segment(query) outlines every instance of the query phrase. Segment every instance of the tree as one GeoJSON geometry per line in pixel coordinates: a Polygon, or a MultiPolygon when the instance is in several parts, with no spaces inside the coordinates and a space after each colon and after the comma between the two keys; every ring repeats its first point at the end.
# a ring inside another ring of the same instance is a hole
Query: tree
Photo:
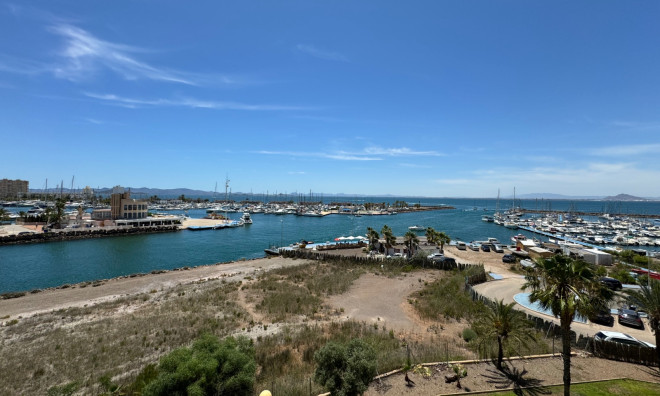
{"type": "Polygon", "coordinates": [[[229,337],[222,341],[209,333],[200,337],[191,348],[184,347],[175,350],[162,358],[157,368],[158,376],[144,387],[143,395],[212,395],[219,394],[252,396],[256,369],[254,348],[251,341],[245,337],[234,338],[229,337]]]}
{"type": "Polygon", "coordinates": [[[514,310],[515,303],[505,304],[502,299],[492,304],[487,304],[487,310],[473,323],[473,327],[479,336],[479,345],[489,344],[495,339],[498,344],[498,351],[497,368],[501,371],[504,352],[504,346],[509,339],[520,342],[521,344],[526,345],[527,341],[533,339],[532,325],[524,316],[521,312],[514,310]]]}
{"type": "Polygon", "coordinates": [[[437,239],[437,231],[436,231],[431,227],[427,227],[425,234],[426,240],[427,238],[427,243],[429,243],[435,245],[437,242],[436,237],[437,239]]]}
{"type": "Polygon", "coordinates": [[[384,225],[381,230],[381,234],[385,242],[387,248],[391,248],[396,242],[396,238],[393,233],[390,227],[386,225],[384,225]]]}
{"type": "Polygon", "coordinates": [[[315,381],[331,392],[333,396],[349,396],[360,395],[366,391],[370,382],[376,374],[376,354],[370,345],[359,339],[353,339],[346,345],[330,342],[315,353],[314,358],[317,365],[314,376],[315,381]]]}
{"type": "Polygon", "coordinates": [[[404,236],[404,243],[407,248],[408,252],[408,258],[412,258],[414,255],[414,249],[416,249],[419,245],[419,240],[416,234],[412,231],[408,231],[404,236]]]}
{"type": "Polygon", "coordinates": [[[46,211],[49,215],[48,216],[48,220],[49,224],[56,224],[57,228],[61,228],[62,222],[64,218],[65,201],[59,197],[55,203],[55,209],[54,211],[46,209],[46,211]]]}
{"type": "Polygon", "coordinates": [[[649,324],[655,336],[656,352],[658,358],[658,362],[660,362],[660,339],[660,281],[656,280],[647,280],[651,283],[642,286],[639,290],[630,290],[626,291],[630,302],[648,314],[649,324]]]}
{"type": "Polygon", "coordinates": [[[553,315],[559,318],[562,340],[562,346],[564,395],[569,396],[571,379],[570,368],[571,338],[570,338],[571,324],[577,314],[588,317],[604,302],[612,300],[613,292],[602,285],[598,280],[592,267],[583,261],[564,256],[554,256],[548,259],[539,260],[534,268],[528,269],[525,276],[526,282],[522,289],[531,289],[529,300],[533,302],[538,302],[543,309],[550,309],[553,315]]]}
{"type": "Polygon", "coordinates": [[[378,242],[379,238],[379,233],[371,227],[367,227],[367,238],[369,242],[369,248],[370,250],[374,250],[377,242],[378,242]]]}
{"type": "Polygon", "coordinates": [[[5,221],[9,219],[9,214],[4,208],[0,208],[0,221],[5,221]]]}
{"type": "Polygon", "coordinates": [[[444,245],[449,243],[452,239],[444,232],[438,232],[436,236],[436,243],[440,243],[440,251],[444,253],[444,245]]]}

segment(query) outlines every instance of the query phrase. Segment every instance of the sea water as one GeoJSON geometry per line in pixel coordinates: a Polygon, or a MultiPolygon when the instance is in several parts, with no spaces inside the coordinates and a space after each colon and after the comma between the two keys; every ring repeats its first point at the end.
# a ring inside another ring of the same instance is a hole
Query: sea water
{"type": "MultiPolygon", "coordinates": [[[[365,235],[368,226],[379,231],[385,225],[391,227],[395,235],[401,236],[414,224],[446,232],[454,240],[484,240],[491,236],[509,244],[511,236],[522,233],[530,237],[535,235],[519,230],[514,230],[482,221],[481,217],[486,214],[492,215],[498,203],[493,199],[451,199],[372,197],[367,199],[341,201],[393,202],[398,199],[423,205],[451,205],[456,209],[403,213],[391,216],[372,216],[330,215],[322,217],[252,214],[253,224],[242,227],[203,231],[183,231],[167,233],[110,237],[104,238],[5,246],[0,246],[0,293],[31,290],[132,274],[255,258],[264,257],[264,249],[272,245],[286,245],[303,240],[318,242],[334,241],[338,237],[365,235]]],[[[516,205],[529,209],[538,209],[569,210],[592,212],[601,212],[613,204],[607,202],[597,201],[516,200],[516,205]]],[[[660,202],[619,202],[618,213],[660,214],[660,202]]],[[[194,210],[187,213],[190,217],[204,217],[204,210],[194,210]]],[[[512,206],[500,200],[500,209],[512,206]]],[[[235,218],[240,217],[240,213],[229,214],[235,218]]]]}

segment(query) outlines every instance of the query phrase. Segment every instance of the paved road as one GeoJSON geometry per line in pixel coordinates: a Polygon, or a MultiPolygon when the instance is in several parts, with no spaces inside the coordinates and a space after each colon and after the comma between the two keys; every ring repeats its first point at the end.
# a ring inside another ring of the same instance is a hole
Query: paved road
{"type": "MultiPolygon", "coordinates": [[[[505,303],[514,302],[513,296],[522,292],[521,288],[525,280],[521,277],[513,277],[500,280],[487,282],[473,287],[477,292],[492,299],[503,299],[505,303]]],[[[574,332],[587,336],[592,336],[597,332],[601,330],[615,331],[628,334],[638,339],[655,344],[655,338],[645,318],[645,330],[640,330],[635,328],[619,325],[615,319],[615,324],[611,327],[590,323],[585,324],[574,322],[571,327],[574,332]]],[[[535,315],[559,324],[559,320],[552,317],[526,308],[517,303],[516,308],[521,311],[535,315]]]]}

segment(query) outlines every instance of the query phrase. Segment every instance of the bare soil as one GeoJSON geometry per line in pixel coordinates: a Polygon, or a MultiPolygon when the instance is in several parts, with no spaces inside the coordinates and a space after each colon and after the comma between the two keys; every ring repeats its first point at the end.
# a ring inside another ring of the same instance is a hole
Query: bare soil
{"type": "MultiPolygon", "coordinates": [[[[309,261],[286,259],[280,257],[228,263],[136,277],[128,277],[101,281],[97,287],[77,285],[64,289],[54,289],[14,299],[0,300],[0,316],[4,326],[11,319],[64,308],[88,306],[156,290],[159,294],[180,285],[216,279],[221,279],[248,282],[262,271],[303,264],[309,261]]],[[[354,320],[383,325],[392,330],[428,340],[428,334],[435,334],[439,329],[447,339],[456,338],[467,324],[448,321],[439,324],[423,320],[416,314],[408,300],[410,295],[423,287],[425,282],[431,282],[443,275],[439,271],[428,270],[414,272],[394,277],[388,277],[382,274],[367,273],[357,280],[347,292],[326,299],[326,304],[340,313],[340,320],[354,320]]],[[[500,372],[490,363],[465,364],[469,375],[460,381],[464,389],[460,390],[453,384],[445,384],[444,376],[451,374],[445,366],[431,367],[431,378],[424,378],[421,374],[409,372],[409,377],[417,384],[413,387],[406,386],[402,372],[373,382],[366,395],[431,395],[464,391],[489,390],[535,385],[549,385],[562,383],[562,360],[558,357],[552,358],[519,360],[510,362],[508,372],[500,372]]],[[[636,365],[584,356],[578,356],[573,359],[573,380],[578,381],[624,377],[656,382],[660,381],[657,369],[636,365]]],[[[452,247],[445,247],[445,255],[456,257],[459,262],[483,263],[488,271],[511,277],[518,276],[509,272],[506,264],[501,264],[501,254],[480,252],[459,251],[452,247]]],[[[243,291],[239,291],[237,303],[245,308],[256,321],[268,322],[255,309],[254,302],[247,299],[243,291]]],[[[273,323],[264,334],[277,332],[285,323],[273,323]]],[[[112,315],[130,315],[133,308],[117,309],[112,315]]],[[[361,254],[360,249],[340,252],[346,255],[361,254]]],[[[253,328],[250,336],[261,334],[253,328]]],[[[325,320],[338,320],[335,316],[325,320]]]]}
{"type": "MultiPolygon", "coordinates": [[[[506,370],[499,371],[492,362],[475,363],[462,365],[467,369],[467,376],[460,380],[462,390],[454,383],[445,383],[445,376],[451,376],[455,372],[443,364],[430,367],[431,376],[427,378],[418,373],[408,372],[408,376],[416,385],[408,386],[401,372],[373,382],[365,396],[386,395],[435,395],[476,391],[493,391],[505,389],[519,390],[521,394],[544,394],[542,390],[522,392],[521,388],[532,386],[546,386],[563,384],[563,362],[560,356],[546,358],[512,360],[506,364],[506,370]]],[[[571,382],[626,378],[660,383],[660,375],[657,368],[653,368],[585,356],[573,356],[571,363],[571,382]]]]}

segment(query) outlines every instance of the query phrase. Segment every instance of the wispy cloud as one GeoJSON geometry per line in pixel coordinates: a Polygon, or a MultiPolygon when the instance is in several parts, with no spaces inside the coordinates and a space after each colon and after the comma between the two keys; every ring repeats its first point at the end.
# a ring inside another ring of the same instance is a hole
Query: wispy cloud
{"type": "Polygon", "coordinates": [[[293,175],[304,175],[307,173],[303,171],[289,171],[288,174],[293,175]]]}
{"type": "Polygon", "coordinates": [[[329,51],[324,49],[320,49],[312,45],[306,44],[297,44],[296,49],[300,52],[321,59],[333,61],[345,62],[349,62],[348,58],[342,54],[338,52],[329,51]]]}
{"type": "Polygon", "coordinates": [[[60,77],[76,81],[86,77],[100,66],[107,68],[130,80],[139,79],[147,79],[193,85],[197,84],[183,73],[153,66],[136,58],[133,54],[144,51],[138,48],[126,45],[113,43],[97,38],[90,33],[78,27],[66,24],[59,24],[51,27],[50,31],[65,38],[65,46],[59,54],[66,61],[61,66],[55,69],[55,74],[60,77]]]}
{"type": "Polygon", "coordinates": [[[656,130],[660,129],[660,122],[655,122],[633,121],[618,120],[609,122],[609,125],[620,128],[628,129],[633,130],[656,130]]]}
{"type": "Polygon", "coordinates": [[[372,147],[368,147],[363,151],[367,154],[373,155],[396,156],[441,156],[444,154],[434,151],[415,151],[405,147],[397,148],[385,148],[373,146],[372,147]]]}
{"type": "Polygon", "coordinates": [[[348,154],[344,152],[310,152],[278,151],[261,150],[253,152],[258,154],[273,155],[278,155],[294,157],[309,157],[322,158],[345,161],[378,161],[383,159],[381,158],[364,156],[348,154]]]}
{"type": "Polygon", "coordinates": [[[303,107],[265,104],[248,104],[236,102],[217,101],[201,100],[193,98],[165,99],[161,98],[151,99],[131,98],[119,96],[112,94],[100,94],[85,92],[84,95],[94,99],[98,99],[105,103],[129,108],[148,107],[176,107],[199,108],[219,110],[269,111],[282,111],[305,110],[310,109],[303,107]]]}
{"type": "Polygon", "coordinates": [[[32,61],[9,56],[8,55],[0,54],[0,71],[7,72],[15,74],[30,75],[42,74],[53,71],[45,65],[32,61]]]}
{"type": "Polygon", "coordinates": [[[630,194],[644,196],[655,193],[649,190],[648,180],[658,180],[660,176],[660,169],[641,167],[631,162],[588,162],[579,164],[574,163],[563,166],[524,167],[510,167],[488,168],[463,173],[454,178],[446,178],[433,180],[439,185],[452,186],[462,186],[473,191],[478,191],[480,196],[493,196],[500,187],[503,191],[512,190],[515,185],[519,193],[527,193],[547,191],[572,195],[612,195],[622,191],[630,194]],[[498,175],[493,177],[493,171],[498,175]],[[617,180],[613,185],[612,180],[617,180]]]}
{"type": "Polygon", "coordinates": [[[625,145],[605,147],[597,148],[589,150],[589,154],[597,156],[633,156],[647,154],[653,154],[660,153],[660,144],[641,144],[637,145],[625,145]]]}
{"type": "Polygon", "coordinates": [[[343,150],[323,152],[303,152],[281,151],[258,151],[255,153],[273,155],[284,155],[294,157],[311,157],[324,158],[343,161],[379,161],[383,160],[387,157],[416,156],[440,156],[440,153],[433,151],[417,151],[406,148],[394,148],[368,147],[361,151],[343,151],[343,150]]]}

